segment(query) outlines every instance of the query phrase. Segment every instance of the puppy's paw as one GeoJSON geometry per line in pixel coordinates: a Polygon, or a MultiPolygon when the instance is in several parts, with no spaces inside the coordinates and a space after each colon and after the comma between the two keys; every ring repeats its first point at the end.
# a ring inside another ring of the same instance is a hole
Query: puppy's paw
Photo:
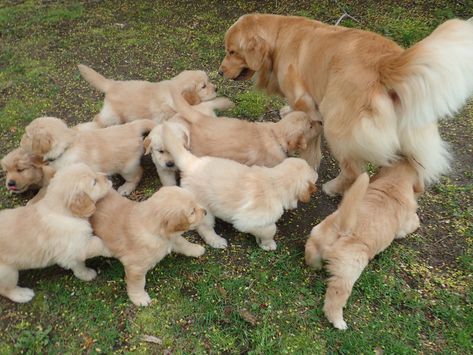
{"type": "Polygon", "coordinates": [[[129,296],[130,300],[137,306],[147,306],[151,303],[151,299],[147,292],[146,291],[142,291],[144,292],[130,294],[129,292],[129,296]]]}
{"type": "Polygon", "coordinates": [[[338,191],[337,186],[337,182],[335,181],[335,179],[323,184],[322,189],[324,192],[325,193],[330,196],[335,196],[341,193],[338,191]]]}
{"type": "Polygon", "coordinates": [[[117,189],[118,193],[123,196],[128,196],[134,191],[134,187],[129,185],[126,183],[125,183],[117,189]]]}
{"type": "Polygon", "coordinates": [[[195,258],[202,256],[205,252],[205,248],[203,246],[199,245],[195,245],[192,249],[189,254],[189,256],[193,257],[197,257],[195,258]]]}
{"type": "Polygon", "coordinates": [[[279,110],[279,113],[280,117],[284,117],[285,116],[291,112],[293,111],[291,107],[288,105],[284,106],[279,110]]]}
{"type": "Polygon", "coordinates": [[[259,245],[263,250],[268,251],[273,251],[277,249],[277,245],[275,241],[273,240],[264,240],[263,242],[262,240],[260,244],[259,242],[259,245]]]}
{"type": "Polygon", "coordinates": [[[228,244],[227,240],[217,235],[216,235],[211,239],[209,239],[206,241],[208,245],[209,245],[214,248],[221,249],[227,248],[228,244]]]}
{"type": "Polygon", "coordinates": [[[341,330],[346,330],[348,327],[347,323],[342,319],[340,320],[334,321],[333,324],[334,327],[341,330]]]}
{"type": "Polygon", "coordinates": [[[8,293],[7,297],[11,300],[18,303],[25,303],[31,301],[35,294],[33,290],[28,288],[16,287],[16,288],[12,290],[8,293]]]}
{"type": "Polygon", "coordinates": [[[94,270],[90,268],[86,268],[78,270],[73,270],[75,276],[79,279],[85,281],[90,281],[96,278],[97,274],[98,273],[94,270]]]}

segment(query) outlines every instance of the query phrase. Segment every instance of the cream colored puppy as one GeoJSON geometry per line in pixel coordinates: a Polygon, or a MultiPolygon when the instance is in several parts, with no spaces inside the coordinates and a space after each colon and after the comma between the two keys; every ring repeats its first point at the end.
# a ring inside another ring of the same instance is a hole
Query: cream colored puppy
{"type": "Polygon", "coordinates": [[[103,172],[109,175],[120,174],[126,181],[118,190],[122,195],[128,195],[137,187],[142,175],[142,169],[140,165],[140,160],[144,150],[142,135],[152,130],[156,123],[150,120],[140,120],[123,125],[99,129],[86,130],[82,131],[69,128],[63,120],[52,117],[41,117],[32,121],[26,128],[20,144],[23,149],[34,154],[42,156],[44,160],[49,161],[49,165],[57,170],[65,166],[78,162],[83,162],[90,166],[94,171],[103,172]]]}
{"type": "Polygon", "coordinates": [[[419,219],[416,213],[417,206],[416,194],[423,192],[423,181],[418,175],[414,167],[406,161],[401,161],[390,167],[383,167],[370,184],[367,173],[360,175],[350,189],[346,192],[342,202],[337,210],[312,229],[311,233],[305,248],[305,259],[307,264],[317,269],[322,268],[322,260],[327,261],[327,267],[332,276],[329,280],[325,299],[324,312],[328,320],[338,329],[346,329],[347,325],[343,318],[343,309],[352,291],[352,287],[368,263],[373,257],[387,248],[394,239],[402,238],[416,230],[419,226],[419,219]]]}
{"type": "Polygon", "coordinates": [[[6,186],[9,191],[13,193],[22,193],[30,189],[39,188],[47,185],[54,174],[55,170],[44,163],[41,157],[31,154],[20,148],[16,148],[5,156],[1,161],[1,165],[6,175],[6,186]]]}
{"type": "MultiPolygon", "coordinates": [[[[176,175],[177,169],[171,155],[164,149],[164,145],[162,137],[163,125],[159,123],[144,140],[145,155],[150,154],[155,165],[162,185],[167,186],[176,185],[176,175]]],[[[219,97],[209,101],[203,102],[197,105],[193,106],[194,109],[210,117],[214,118],[216,117],[215,110],[223,111],[233,108],[234,105],[232,101],[223,97],[219,97]]],[[[188,125],[186,121],[178,118],[180,116],[174,116],[169,122],[169,123],[173,122],[173,125],[182,124],[175,131],[186,143],[186,148],[189,148],[190,143],[188,125]]]]}
{"type": "Polygon", "coordinates": [[[67,269],[72,269],[75,276],[82,280],[89,281],[96,277],[96,272],[86,267],[84,261],[88,258],[103,255],[109,257],[110,253],[101,240],[92,234],[92,229],[88,220],[95,210],[95,203],[106,194],[111,187],[111,182],[102,174],[95,173],[84,164],[74,164],[57,172],[48,187],[47,192],[43,198],[35,204],[23,207],[0,211],[0,294],[15,302],[21,303],[30,301],[34,295],[33,289],[17,287],[19,270],[46,267],[55,264],[67,269]]]}
{"type": "Polygon", "coordinates": [[[103,127],[128,122],[139,119],[152,119],[158,124],[170,118],[176,113],[173,108],[171,94],[171,90],[177,90],[185,96],[186,100],[193,105],[216,98],[215,86],[209,80],[207,74],[203,71],[184,71],[172,79],[155,83],[135,80],[125,81],[117,81],[106,78],[85,65],[79,64],[79,70],[84,79],[97,89],[105,93],[104,105],[100,113],[94,118],[94,122],[103,127]]]}
{"type": "Polygon", "coordinates": [[[239,231],[253,234],[260,247],[265,250],[276,250],[276,244],[274,238],[276,231],[276,222],[282,215],[284,210],[296,208],[298,201],[308,202],[312,193],[316,190],[315,185],[317,174],[304,160],[296,158],[289,158],[273,168],[254,166],[250,167],[228,159],[209,157],[198,158],[185,149],[184,145],[174,133],[167,122],[164,126],[164,145],[174,158],[175,162],[181,173],[181,186],[194,193],[198,202],[206,208],[208,213],[203,222],[197,229],[200,236],[211,246],[217,248],[223,248],[227,247],[227,241],[214,232],[214,216],[222,219],[232,224],[239,231]]]}
{"type": "Polygon", "coordinates": [[[91,219],[94,231],[111,251],[113,256],[121,261],[125,269],[128,296],[135,305],[146,306],[152,301],[145,289],[146,273],[167,255],[173,251],[187,256],[198,257],[204,254],[205,250],[202,246],[189,242],[182,237],[182,233],[196,227],[202,220],[206,212],[196,201],[194,196],[189,192],[177,187],[163,187],[145,201],[138,203],[123,197],[112,189],[97,205],[97,209],[91,219]]]}

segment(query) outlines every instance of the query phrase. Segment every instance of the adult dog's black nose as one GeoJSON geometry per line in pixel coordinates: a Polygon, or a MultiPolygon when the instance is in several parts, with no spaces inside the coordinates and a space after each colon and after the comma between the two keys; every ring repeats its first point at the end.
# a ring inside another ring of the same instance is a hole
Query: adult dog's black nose
{"type": "Polygon", "coordinates": [[[173,163],[175,162],[169,161],[166,162],[166,167],[170,167],[168,168],[174,167],[175,164],[173,163]]]}
{"type": "Polygon", "coordinates": [[[9,180],[7,184],[9,187],[16,186],[16,181],[13,180],[9,180]]]}

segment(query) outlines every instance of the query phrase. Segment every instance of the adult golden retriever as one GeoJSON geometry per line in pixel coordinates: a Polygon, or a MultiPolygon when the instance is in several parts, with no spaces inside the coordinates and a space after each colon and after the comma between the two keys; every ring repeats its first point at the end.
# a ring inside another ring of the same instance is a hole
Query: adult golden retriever
{"type": "Polygon", "coordinates": [[[286,97],[292,109],[305,111],[314,119],[323,119],[324,133],[332,153],[339,162],[341,171],[338,177],[324,185],[324,191],[329,194],[343,193],[363,170],[367,161],[382,166],[389,165],[403,155],[418,161],[425,182],[433,182],[448,169],[450,156],[446,144],[438,133],[437,120],[458,110],[473,91],[473,20],[450,20],[441,25],[427,38],[405,50],[392,41],[374,33],[331,25],[301,17],[293,17],[263,14],[248,14],[238,19],[228,30],[225,36],[226,55],[218,71],[226,77],[237,80],[247,80],[255,75],[257,88],[286,97]]]}

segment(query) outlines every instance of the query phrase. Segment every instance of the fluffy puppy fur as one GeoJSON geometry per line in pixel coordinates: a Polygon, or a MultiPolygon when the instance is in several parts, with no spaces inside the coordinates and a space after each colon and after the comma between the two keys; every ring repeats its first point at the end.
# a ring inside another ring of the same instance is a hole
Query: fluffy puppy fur
{"type": "MultiPolygon", "coordinates": [[[[162,185],[167,186],[176,185],[176,174],[178,169],[176,167],[172,156],[164,149],[164,145],[162,137],[163,124],[158,124],[144,140],[145,155],[150,154],[155,165],[162,185]]],[[[223,111],[235,107],[232,101],[223,97],[218,97],[218,98],[198,104],[193,106],[194,109],[210,117],[216,118],[215,110],[223,111]]],[[[175,130],[175,133],[179,135],[185,143],[187,148],[189,147],[189,136],[186,122],[175,117],[168,122],[179,122],[183,125],[175,130]]]]}
{"type": "Polygon", "coordinates": [[[94,171],[103,172],[109,175],[120,174],[126,181],[118,190],[122,195],[128,195],[135,189],[142,176],[142,169],[140,165],[140,160],[144,150],[142,135],[152,130],[156,123],[150,120],[139,120],[123,125],[82,131],[69,128],[63,120],[52,117],[41,117],[32,121],[26,128],[20,144],[22,148],[31,153],[42,156],[44,160],[49,161],[49,165],[57,170],[72,163],[83,162],[90,166],[94,171]]]}
{"type": "Polygon", "coordinates": [[[307,264],[317,269],[321,269],[323,260],[327,261],[327,268],[331,275],[326,292],[324,307],[324,312],[328,320],[338,329],[346,329],[347,325],[343,318],[343,309],[352,291],[353,286],[370,260],[376,255],[386,249],[394,239],[402,238],[416,230],[419,226],[419,219],[416,213],[417,206],[416,195],[424,191],[423,182],[416,170],[408,161],[400,161],[389,167],[383,167],[370,184],[367,172],[360,175],[352,186],[346,193],[338,209],[313,228],[305,247],[305,259],[307,264]]]}
{"type": "Polygon", "coordinates": [[[112,255],[121,261],[125,269],[128,296],[135,305],[146,306],[152,301],[145,289],[146,273],[168,254],[173,251],[187,256],[198,257],[204,254],[205,249],[200,245],[189,242],[180,235],[184,232],[196,227],[202,220],[206,212],[196,201],[194,196],[189,192],[177,187],[163,187],[147,200],[139,203],[123,197],[112,189],[97,205],[97,209],[91,219],[91,223],[94,231],[111,251],[112,255]]]}
{"type": "Polygon", "coordinates": [[[106,78],[85,65],[80,64],[78,67],[81,74],[91,85],[105,94],[104,105],[100,113],[94,117],[94,122],[100,126],[104,127],[128,122],[139,119],[150,119],[160,123],[172,117],[176,113],[172,107],[171,89],[180,91],[191,105],[216,98],[216,89],[204,71],[184,71],[173,78],[155,83],[135,80],[125,81],[117,81],[106,78]]]}
{"type": "Polygon", "coordinates": [[[47,185],[54,174],[55,170],[44,163],[42,158],[36,155],[31,154],[20,148],[17,148],[6,155],[1,161],[1,166],[5,173],[6,186],[9,191],[13,193],[22,193],[30,189],[38,189],[47,185]]]}
{"type": "Polygon", "coordinates": [[[228,30],[225,36],[226,55],[219,69],[228,79],[244,80],[256,75],[256,86],[269,92],[285,96],[293,109],[304,111],[316,119],[318,110],[323,118],[324,133],[332,153],[338,161],[341,171],[338,177],[324,185],[324,191],[329,194],[342,193],[364,170],[367,161],[384,167],[402,156],[418,161],[425,181],[432,182],[449,169],[449,155],[446,143],[440,138],[437,126],[438,119],[452,114],[461,108],[473,90],[473,21],[450,20],[441,25],[428,37],[411,47],[405,50],[392,41],[374,33],[340,26],[333,26],[301,17],[260,14],[250,14],[241,17],[228,30]]]}
{"type": "MultiPolygon", "coordinates": [[[[278,122],[250,122],[243,120],[226,117],[220,117],[216,120],[212,117],[196,110],[185,102],[180,94],[173,95],[179,115],[172,119],[173,123],[177,122],[182,126],[176,130],[182,137],[186,147],[196,156],[210,156],[230,159],[250,166],[255,165],[270,167],[274,167],[288,157],[306,149],[308,143],[320,134],[320,126],[314,122],[303,112],[290,112],[278,122]]],[[[165,168],[162,163],[164,159],[174,166],[169,154],[163,147],[163,129],[158,125],[151,133],[144,143],[152,153],[159,175],[171,182],[175,182],[174,173],[165,168]]]]}
{"type": "Polygon", "coordinates": [[[95,203],[107,193],[111,186],[111,182],[102,174],[95,173],[84,164],[74,164],[57,172],[49,184],[47,192],[43,199],[32,205],[0,211],[0,294],[15,302],[28,302],[33,298],[34,294],[33,290],[17,286],[19,270],[45,267],[56,264],[73,271],[75,276],[83,280],[92,280],[96,275],[95,271],[86,267],[84,261],[88,258],[102,255],[109,256],[109,252],[100,239],[93,235],[88,219],[95,210],[95,203]]]}
{"type": "Polygon", "coordinates": [[[214,216],[230,223],[239,231],[253,234],[260,247],[265,250],[276,250],[276,245],[274,238],[276,231],[276,223],[286,209],[296,208],[298,201],[308,202],[312,193],[316,191],[315,184],[318,175],[304,160],[296,158],[288,158],[278,165],[272,168],[256,166],[249,167],[231,160],[212,157],[206,157],[198,158],[185,149],[184,145],[173,132],[166,122],[163,129],[164,147],[169,151],[181,173],[181,186],[194,193],[198,202],[204,206],[208,212],[202,224],[196,229],[206,243],[216,248],[223,248],[227,247],[227,241],[214,232],[214,216]]]}

